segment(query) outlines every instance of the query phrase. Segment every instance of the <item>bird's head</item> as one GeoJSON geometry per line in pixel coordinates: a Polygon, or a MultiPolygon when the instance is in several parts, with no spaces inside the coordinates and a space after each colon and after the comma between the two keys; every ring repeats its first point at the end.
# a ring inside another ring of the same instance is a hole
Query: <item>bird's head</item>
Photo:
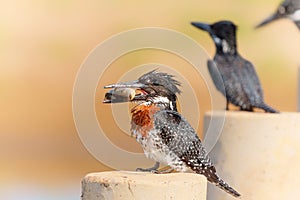
{"type": "Polygon", "coordinates": [[[236,31],[237,27],[236,26],[233,22],[229,21],[221,21],[211,24],[210,24],[199,22],[192,22],[191,24],[196,27],[209,33],[213,40],[216,46],[217,50],[218,53],[231,54],[235,54],[236,52],[236,31]]]}
{"type": "Polygon", "coordinates": [[[265,19],[255,27],[258,28],[259,28],[274,21],[278,19],[285,18],[289,18],[296,23],[296,24],[300,29],[300,26],[297,25],[300,24],[300,1],[298,0],[286,0],[281,3],[273,14],[265,19]]]}
{"type": "Polygon", "coordinates": [[[176,107],[176,99],[178,98],[175,96],[181,92],[178,87],[178,86],[182,85],[178,81],[174,79],[174,76],[166,73],[158,72],[157,70],[153,70],[143,75],[137,80],[127,82],[111,84],[103,87],[112,89],[105,95],[104,103],[130,102],[136,102],[141,103],[145,102],[158,104],[166,107],[173,110],[177,110],[176,107]]]}

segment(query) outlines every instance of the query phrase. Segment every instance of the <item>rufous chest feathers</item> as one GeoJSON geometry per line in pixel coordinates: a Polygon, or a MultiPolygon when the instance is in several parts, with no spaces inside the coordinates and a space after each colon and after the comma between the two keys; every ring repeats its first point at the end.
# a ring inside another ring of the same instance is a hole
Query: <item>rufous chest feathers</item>
{"type": "Polygon", "coordinates": [[[146,137],[148,135],[148,131],[154,128],[154,119],[153,117],[156,112],[159,111],[159,107],[153,104],[148,105],[140,104],[142,105],[138,105],[131,110],[132,115],[131,124],[131,130],[135,130],[141,133],[143,137],[146,137]]]}

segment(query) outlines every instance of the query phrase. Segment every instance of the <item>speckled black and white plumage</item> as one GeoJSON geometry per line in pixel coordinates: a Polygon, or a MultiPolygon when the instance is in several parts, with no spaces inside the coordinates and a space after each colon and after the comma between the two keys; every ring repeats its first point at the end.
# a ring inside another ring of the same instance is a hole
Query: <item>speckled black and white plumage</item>
{"type": "Polygon", "coordinates": [[[146,156],[158,162],[169,166],[173,169],[180,172],[192,171],[196,173],[204,175],[208,181],[214,184],[235,197],[239,197],[241,195],[232,188],[217,175],[216,170],[205,150],[196,132],[184,117],[179,114],[176,109],[176,94],[181,92],[177,87],[181,84],[168,74],[152,71],[140,77],[137,81],[110,85],[109,88],[125,87],[138,88],[143,91],[141,95],[133,98],[132,101],[137,101],[138,104],[131,110],[132,115],[131,126],[131,133],[141,145],[146,156]]]}
{"type": "Polygon", "coordinates": [[[217,185],[227,192],[235,196],[240,196],[236,191],[227,184],[216,174],[216,170],[212,163],[201,142],[195,131],[187,121],[178,113],[174,111],[161,111],[155,114],[155,124],[156,130],[160,130],[157,133],[162,142],[166,147],[166,149],[174,154],[176,158],[167,164],[172,167],[178,171],[186,171],[188,168],[197,173],[202,174],[207,177],[208,181],[217,185]]]}
{"type": "Polygon", "coordinates": [[[261,27],[274,21],[278,19],[287,18],[293,21],[298,28],[299,30],[300,28],[300,0],[285,0],[280,4],[276,10],[272,15],[265,19],[259,24],[255,27],[257,28],[261,27]]]}
{"type": "Polygon", "coordinates": [[[217,80],[218,77],[215,77],[213,71],[218,69],[222,77],[223,82],[216,83],[216,81],[214,81],[216,88],[226,97],[227,101],[241,108],[240,110],[251,111],[255,108],[259,108],[264,110],[267,112],[276,113],[277,111],[266,104],[263,97],[263,91],[259,80],[255,70],[251,62],[244,59],[240,56],[233,56],[231,55],[223,56],[219,54],[216,54],[213,61],[211,60],[208,61],[208,66],[211,76],[213,80],[217,80]],[[217,68],[213,67],[220,66],[217,68]],[[223,91],[225,87],[225,92],[223,91]]]}
{"type": "Polygon", "coordinates": [[[191,23],[196,27],[209,32],[216,46],[216,53],[213,60],[208,60],[208,68],[213,81],[217,89],[226,97],[227,103],[227,110],[228,108],[228,102],[240,107],[241,110],[249,111],[253,111],[253,108],[259,108],[271,113],[276,113],[277,111],[266,104],[264,101],[263,93],[259,79],[252,63],[243,58],[237,51],[236,38],[236,27],[231,21],[221,21],[210,25],[202,23],[191,23]]]}
{"type": "Polygon", "coordinates": [[[190,125],[187,120],[182,117],[178,112],[169,110],[162,110],[157,112],[153,115],[154,125],[154,129],[150,130],[147,137],[143,137],[136,127],[131,130],[136,139],[142,145],[145,155],[149,158],[169,166],[175,170],[180,172],[193,171],[206,177],[208,181],[216,185],[228,193],[236,197],[240,196],[240,194],[232,188],[217,175],[216,170],[211,161],[194,129],[190,125]]]}

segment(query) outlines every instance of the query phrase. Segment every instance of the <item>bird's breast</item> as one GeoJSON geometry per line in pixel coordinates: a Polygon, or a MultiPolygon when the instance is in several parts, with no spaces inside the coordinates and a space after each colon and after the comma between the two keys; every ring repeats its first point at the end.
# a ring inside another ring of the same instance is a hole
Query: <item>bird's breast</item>
{"type": "Polygon", "coordinates": [[[131,124],[131,131],[134,137],[148,137],[149,133],[153,128],[154,130],[154,114],[161,109],[158,107],[152,104],[150,105],[146,105],[142,104],[135,107],[131,110],[132,115],[131,124]]]}

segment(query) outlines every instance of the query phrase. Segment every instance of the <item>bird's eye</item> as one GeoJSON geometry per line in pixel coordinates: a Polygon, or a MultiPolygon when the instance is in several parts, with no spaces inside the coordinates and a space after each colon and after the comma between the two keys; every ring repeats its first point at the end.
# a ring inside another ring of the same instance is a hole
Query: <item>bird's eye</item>
{"type": "Polygon", "coordinates": [[[155,86],[159,86],[161,85],[155,82],[152,84],[155,86]]]}

